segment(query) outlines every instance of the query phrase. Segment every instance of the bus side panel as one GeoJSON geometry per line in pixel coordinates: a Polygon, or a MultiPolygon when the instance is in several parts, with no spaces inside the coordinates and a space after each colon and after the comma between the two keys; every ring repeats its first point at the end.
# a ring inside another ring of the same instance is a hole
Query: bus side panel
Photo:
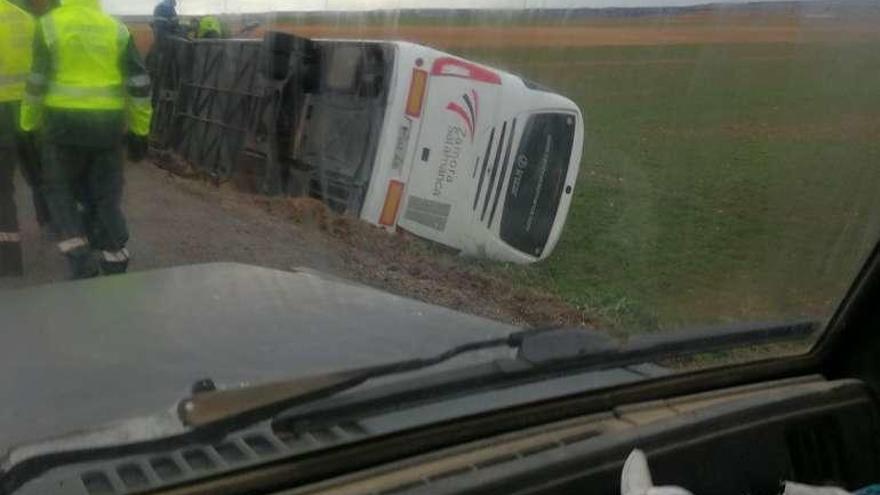
{"type": "MultiPolygon", "coordinates": [[[[395,52],[395,63],[389,83],[387,105],[383,127],[370,182],[361,212],[361,219],[380,226],[381,215],[385,207],[390,181],[407,182],[409,167],[408,163],[414,154],[416,136],[422,120],[407,115],[405,110],[410,88],[413,70],[416,66],[416,60],[428,57],[435,50],[410,43],[402,42],[392,42],[395,52]]],[[[392,229],[394,225],[384,225],[392,229]]]]}

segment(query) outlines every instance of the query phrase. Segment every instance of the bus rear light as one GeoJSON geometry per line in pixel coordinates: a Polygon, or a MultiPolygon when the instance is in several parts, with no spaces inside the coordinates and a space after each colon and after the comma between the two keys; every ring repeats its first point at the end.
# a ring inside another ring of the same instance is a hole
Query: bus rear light
{"type": "Polygon", "coordinates": [[[390,180],[384,206],[379,221],[380,224],[384,226],[390,226],[394,225],[400,205],[404,188],[404,183],[396,180],[390,180]]]}
{"type": "Polygon", "coordinates": [[[427,84],[428,72],[418,69],[413,69],[411,81],[406,107],[406,114],[411,117],[418,118],[421,114],[427,84]]]}

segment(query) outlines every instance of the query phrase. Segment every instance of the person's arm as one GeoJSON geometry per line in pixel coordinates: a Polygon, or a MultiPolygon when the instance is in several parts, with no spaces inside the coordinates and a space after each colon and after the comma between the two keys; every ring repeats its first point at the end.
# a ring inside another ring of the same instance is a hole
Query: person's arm
{"type": "Polygon", "coordinates": [[[43,118],[43,101],[48,90],[49,82],[53,72],[52,58],[43,33],[43,22],[38,22],[35,31],[33,43],[33,59],[30,74],[27,81],[25,94],[21,107],[19,125],[23,131],[31,132],[40,128],[43,118]]]}
{"type": "Polygon", "coordinates": [[[142,160],[146,157],[148,149],[148,138],[152,121],[151,92],[151,81],[143,61],[131,36],[128,33],[126,44],[121,62],[125,81],[126,103],[126,112],[128,132],[128,155],[131,160],[136,162],[142,160]]]}
{"type": "Polygon", "coordinates": [[[149,135],[152,116],[151,97],[151,81],[142,58],[139,53],[132,37],[129,35],[122,62],[127,100],[127,118],[129,132],[137,136],[144,137],[149,135]]]}

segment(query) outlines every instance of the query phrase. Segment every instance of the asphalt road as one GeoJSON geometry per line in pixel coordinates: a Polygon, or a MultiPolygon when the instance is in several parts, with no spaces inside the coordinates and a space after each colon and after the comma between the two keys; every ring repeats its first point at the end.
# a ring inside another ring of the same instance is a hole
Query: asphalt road
{"type": "MultiPolygon", "coordinates": [[[[343,267],[338,251],[327,239],[283,219],[274,217],[228,193],[203,184],[174,177],[149,163],[127,165],[124,207],[131,233],[129,248],[133,256],[130,271],[216,261],[234,261],[287,270],[303,266],[334,274],[340,273],[343,267]]],[[[17,183],[17,201],[22,232],[25,261],[25,276],[20,279],[0,278],[0,290],[67,280],[66,266],[53,241],[42,234],[36,224],[27,186],[19,176],[17,183]]]]}

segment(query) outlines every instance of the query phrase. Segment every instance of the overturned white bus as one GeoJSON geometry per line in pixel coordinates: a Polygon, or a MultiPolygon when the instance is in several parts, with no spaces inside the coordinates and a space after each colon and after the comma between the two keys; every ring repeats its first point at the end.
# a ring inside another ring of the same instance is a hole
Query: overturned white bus
{"type": "Polygon", "coordinates": [[[564,225],[578,173],[584,134],[582,111],[570,100],[510,73],[477,64],[428,47],[401,41],[309,40],[281,33],[270,33],[262,40],[167,40],[160,49],[156,71],[154,143],[159,147],[173,150],[218,180],[242,174],[255,177],[258,188],[267,194],[313,195],[335,208],[390,230],[398,228],[469,254],[520,263],[542,260],[552,252],[564,225]]]}

